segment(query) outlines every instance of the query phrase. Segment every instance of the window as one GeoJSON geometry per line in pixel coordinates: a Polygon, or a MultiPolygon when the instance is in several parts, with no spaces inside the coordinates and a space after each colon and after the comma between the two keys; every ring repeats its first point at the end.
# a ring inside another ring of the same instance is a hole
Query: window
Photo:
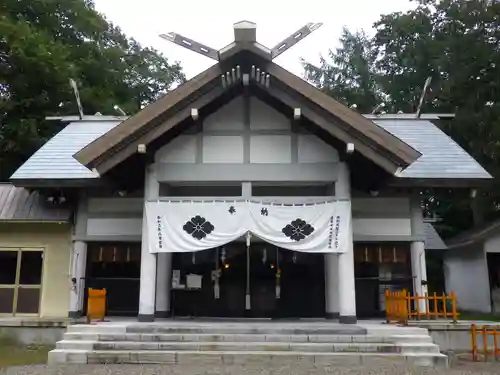
{"type": "Polygon", "coordinates": [[[38,314],[41,292],[43,260],[43,249],[10,248],[8,249],[0,249],[0,314],[38,314]]]}
{"type": "Polygon", "coordinates": [[[125,242],[121,243],[102,243],[92,242],[88,244],[87,253],[88,264],[87,265],[87,276],[91,278],[124,278],[139,279],[140,273],[141,243],[129,243],[125,242]]]}
{"type": "Polygon", "coordinates": [[[16,278],[17,261],[18,257],[18,251],[0,251],[0,285],[10,285],[15,284],[16,278]]]}
{"type": "Polygon", "coordinates": [[[356,243],[354,246],[354,255],[356,263],[367,263],[390,264],[394,267],[401,265],[404,267],[409,267],[409,258],[410,252],[409,243],[356,243]]]}

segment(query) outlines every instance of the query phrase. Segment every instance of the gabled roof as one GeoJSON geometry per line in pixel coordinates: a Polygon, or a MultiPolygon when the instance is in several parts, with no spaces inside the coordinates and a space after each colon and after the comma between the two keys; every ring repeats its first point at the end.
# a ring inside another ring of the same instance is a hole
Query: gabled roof
{"type": "Polygon", "coordinates": [[[47,202],[37,191],[31,192],[26,189],[17,187],[7,183],[0,183],[0,223],[5,222],[69,222],[71,215],[71,209],[63,207],[55,207],[47,202]]]}
{"type": "MultiPolygon", "coordinates": [[[[447,179],[451,180],[477,178],[487,179],[492,178],[471,156],[435,125],[427,120],[407,119],[403,120],[385,119],[383,116],[375,121],[378,125],[422,153],[421,157],[409,167],[401,172],[399,179],[410,179],[419,178],[428,179],[429,185],[432,185],[432,179],[447,179]]],[[[84,180],[98,179],[99,175],[81,164],[72,156],[84,147],[116,127],[122,121],[111,118],[102,116],[88,120],[71,122],[33,155],[17,170],[11,178],[14,183],[24,180],[63,180],[67,179],[84,180]]]]}
{"type": "MultiPolygon", "coordinates": [[[[392,174],[414,162],[421,155],[418,151],[355,111],[343,105],[300,78],[280,67],[272,61],[259,60],[259,56],[251,54],[250,58],[260,63],[261,70],[270,76],[270,87],[258,86],[290,107],[300,107],[304,116],[339,140],[345,143],[354,143],[357,151],[392,174]]],[[[202,108],[224,94],[226,90],[220,78],[224,73],[220,63],[218,63],[148,106],[78,152],[75,157],[80,163],[103,174],[134,154],[139,144],[148,144],[173,129],[190,116],[191,108],[202,108]]],[[[242,74],[249,72],[242,69],[242,74]]]]}

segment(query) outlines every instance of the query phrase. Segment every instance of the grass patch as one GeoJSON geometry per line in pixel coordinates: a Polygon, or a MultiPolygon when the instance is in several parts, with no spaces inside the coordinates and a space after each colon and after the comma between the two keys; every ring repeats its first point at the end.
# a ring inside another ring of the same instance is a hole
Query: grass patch
{"type": "Polygon", "coordinates": [[[471,321],[475,320],[480,321],[487,321],[500,322],[500,315],[498,314],[487,313],[471,312],[467,312],[463,311],[465,312],[460,312],[459,319],[460,320],[466,320],[471,321]]]}
{"type": "Polygon", "coordinates": [[[46,364],[48,352],[54,348],[42,345],[35,345],[23,346],[16,343],[11,340],[0,338],[0,369],[12,366],[20,366],[36,364],[46,364]]]}

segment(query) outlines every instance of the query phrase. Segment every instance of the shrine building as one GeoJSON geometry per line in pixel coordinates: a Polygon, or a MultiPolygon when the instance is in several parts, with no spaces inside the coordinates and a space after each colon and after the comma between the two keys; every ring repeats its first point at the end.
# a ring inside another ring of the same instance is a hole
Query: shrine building
{"type": "MultiPolygon", "coordinates": [[[[218,51],[191,41],[190,48],[217,61],[214,65],[131,116],[88,115],[61,117],[61,130],[26,161],[10,178],[14,186],[35,191],[53,206],[65,206],[73,215],[68,221],[68,244],[51,248],[39,240],[44,277],[40,289],[49,288],[54,297],[39,305],[42,311],[73,317],[85,314],[88,288],[107,288],[107,316],[135,316],[140,322],[169,317],[328,318],[349,324],[361,317],[376,317],[384,312],[384,291],[406,289],[419,294],[427,293],[424,214],[422,208],[423,192],[453,189],[466,195],[492,178],[475,160],[435,124],[440,121],[452,121],[452,116],[440,114],[363,114],[349,108],[272,61],[288,44],[269,49],[256,41],[256,24],[244,21],[234,25],[234,42],[218,51]]],[[[10,245],[0,241],[0,260],[10,247],[23,253],[27,248],[14,238],[10,245]]],[[[170,40],[181,45],[183,37],[171,33],[170,40]]],[[[23,285],[11,287],[18,301],[23,285]]]]}

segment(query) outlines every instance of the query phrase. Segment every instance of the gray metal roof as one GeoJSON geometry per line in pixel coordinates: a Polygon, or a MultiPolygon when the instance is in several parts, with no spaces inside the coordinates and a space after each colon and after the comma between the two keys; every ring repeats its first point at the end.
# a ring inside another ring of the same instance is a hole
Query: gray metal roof
{"type": "Polygon", "coordinates": [[[444,179],[448,178],[481,179],[487,179],[492,178],[489,173],[452,139],[431,122],[427,120],[407,119],[397,120],[392,119],[388,120],[374,120],[374,122],[420,152],[423,155],[402,172],[398,177],[407,178],[435,178],[444,179]]]}
{"type": "Polygon", "coordinates": [[[71,212],[69,208],[60,207],[55,207],[49,203],[36,191],[31,192],[23,188],[19,188],[7,183],[0,184],[0,222],[8,221],[9,222],[21,221],[52,222],[66,222],[70,220],[71,212]]]}
{"type": "Polygon", "coordinates": [[[425,245],[425,249],[430,250],[443,250],[448,249],[446,245],[435,229],[433,225],[430,223],[426,222],[424,223],[425,245]]]}
{"type": "MultiPolygon", "coordinates": [[[[420,158],[402,172],[399,177],[406,178],[441,178],[487,179],[491,177],[474,159],[455,142],[430,121],[414,119],[378,119],[373,121],[423,154],[420,158]]],[[[77,179],[98,178],[98,175],[79,163],[73,156],[76,153],[96,139],[110,130],[121,122],[121,118],[101,116],[100,120],[71,122],[42,147],[12,175],[11,179],[77,179]]]]}
{"type": "Polygon", "coordinates": [[[95,178],[99,177],[97,173],[93,172],[78,162],[73,155],[102,135],[120,123],[120,120],[103,121],[81,121],[69,123],[65,128],[58,133],[37,151],[12,175],[11,179],[80,179],[95,178]]]}

